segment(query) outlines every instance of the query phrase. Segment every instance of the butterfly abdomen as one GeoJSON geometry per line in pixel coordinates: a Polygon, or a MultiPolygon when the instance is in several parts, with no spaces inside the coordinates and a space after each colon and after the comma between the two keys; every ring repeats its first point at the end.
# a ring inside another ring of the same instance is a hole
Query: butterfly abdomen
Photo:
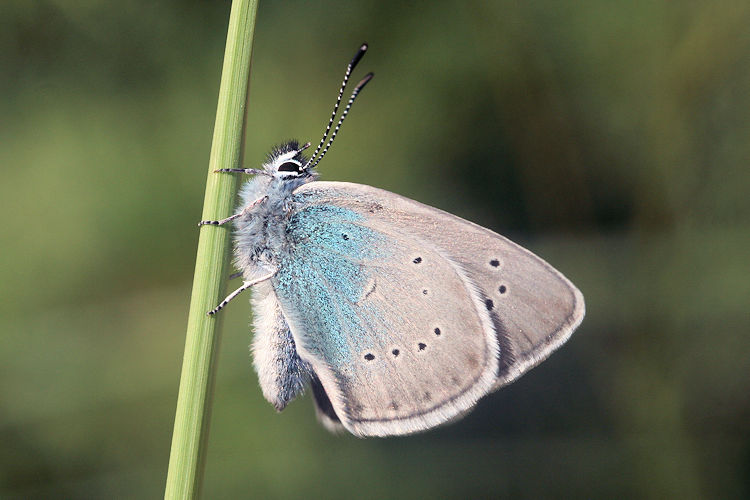
{"type": "Polygon", "coordinates": [[[278,411],[283,410],[289,402],[302,393],[311,375],[311,369],[308,363],[304,362],[297,353],[295,342],[281,310],[273,289],[265,282],[256,287],[252,300],[254,314],[253,321],[255,333],[252,346],[254,364],[264,396],[278,411]]]}

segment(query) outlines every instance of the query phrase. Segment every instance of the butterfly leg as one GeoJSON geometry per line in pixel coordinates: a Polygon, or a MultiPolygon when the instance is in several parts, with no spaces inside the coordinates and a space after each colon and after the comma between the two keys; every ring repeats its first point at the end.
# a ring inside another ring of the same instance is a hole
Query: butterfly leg
{"type": "Polygon", "coordinates": [[[229,168],[225,169],[218,169],[213,172],[220,173],[243,173],[249,175],[266,175],[270,176],[270,174],[264,170],[254,169],[234,169],[229,168]]]}
{"type": "Polygon", "coordinates": [[[198,224],[199,227],[203,225],[222,225],[235,219],[243,215],[244,211],[239,213],[231,216],[227,218],[219,220],[201,220],[198,224]]]}
{"type": "Polygon", "coordinates": [[[249,281],[245,281],[242,286],[234,291],[229,295],[217,306],[213,309],[206,314],[213,317],[216,313],[224,307],[232,300],[242,292],[247,289],[255,285],[272,277],[276,273],[276,269],[266,275],[256,279],[249,281]]]}
{"type": "Polygon", "coordinates": [[[239,213],[231,216],[224,219],[218,220],[201,220],[198,224],[199,227],[203,225],[222,225],[244,215],[257,205],[267,200],[268,196],[264,196],[259,199],[255,201],[247,206],[239,213]]]}

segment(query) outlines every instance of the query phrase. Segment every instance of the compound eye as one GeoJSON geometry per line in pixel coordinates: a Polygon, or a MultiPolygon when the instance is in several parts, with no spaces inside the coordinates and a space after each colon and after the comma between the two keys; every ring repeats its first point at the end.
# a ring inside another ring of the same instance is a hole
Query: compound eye
{"type": "Polygon", "coordinates": [[[301,168],[301,164],[291,161],[287,161],[282,164],[278,167],[278,171],[281,172],[300,172],[301,168]]]}

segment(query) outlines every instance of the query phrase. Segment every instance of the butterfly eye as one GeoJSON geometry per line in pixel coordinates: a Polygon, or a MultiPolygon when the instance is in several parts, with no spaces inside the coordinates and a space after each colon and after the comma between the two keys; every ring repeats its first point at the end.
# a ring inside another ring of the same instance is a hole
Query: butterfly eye
{"type": "Polygon", "coordinates": [[[297,163],[298,162],[287,161],[282,164],[278,167],[278,171],[281,172],[299,172],[301,169],[301,164],[297,163]]]}

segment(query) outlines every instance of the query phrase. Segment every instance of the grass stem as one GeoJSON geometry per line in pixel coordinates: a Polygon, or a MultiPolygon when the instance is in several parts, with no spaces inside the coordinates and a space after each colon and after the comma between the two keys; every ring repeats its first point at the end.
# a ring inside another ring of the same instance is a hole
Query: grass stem
{"type": "MultiPolygon", "coordinates": [[[[228,275],[229,233],[227,227],[201,226],[187,328],[185,347],[165,492],[165,499],[190,499],[199,497],[203,472],[203,464],[208,434],[216,359],[219,342],[217,318],[205,315],[223,298],[228,275]]],[[[213,170],[221,168],[239,168],[241,164],[253,38],[258,0],[233,0],[229,23],[203,210],[202,219],[221,219],[231,214],[234,204],[237,176],[215,174],[213,170]]]]}

